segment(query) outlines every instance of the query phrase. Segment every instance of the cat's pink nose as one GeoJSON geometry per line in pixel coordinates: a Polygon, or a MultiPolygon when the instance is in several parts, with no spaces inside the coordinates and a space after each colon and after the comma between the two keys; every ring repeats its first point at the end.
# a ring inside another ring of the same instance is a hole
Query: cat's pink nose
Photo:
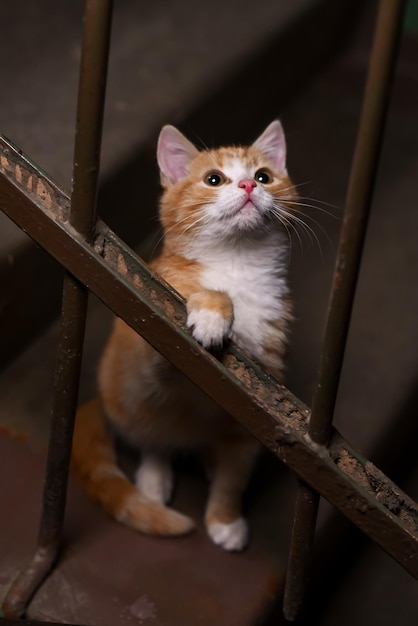
{"type": "Polygon", "coordinates": [[[238,185],[240,188],[244,188],[247,194],[249,195],[253,192],[252,191],[257,185],[256,181],[251,179],[244,179],[240,181],[238,185]]]}

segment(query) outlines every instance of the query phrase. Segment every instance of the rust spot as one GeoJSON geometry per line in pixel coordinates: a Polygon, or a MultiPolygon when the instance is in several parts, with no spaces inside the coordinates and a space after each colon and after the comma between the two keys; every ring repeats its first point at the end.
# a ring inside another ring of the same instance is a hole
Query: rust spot
{"type": "Polygon", "coordinates": [[[3,155],[1,155],[0,158],[0,165],[3,171],[6,171],[9,165],[9,162],[7,158],[3,155]]]}
{"type": "Polygon", "coordinates": [[[381,502],[392,512],[397,515],[400,511],[402,502],[401,496],[393,490],[393,486],[386,483],[384,475],[371,463],[367,462],[365,466],[365,470],[369,483],[376,494],[377,500],[381,502]]]}
{"type": "Polygon", "coordinates": [[[135,274],[133,278],[133,283],[134,285],[138,290],[143,291],[144,287],[144,284],[142,280],[138,274],[135,274]]]}
{"type": "Polygon", "coordinates": [[[374,491],[371,488],[369,481],[362,465],[355,457],[350,454],[348,450],[343,448],[339,450],[338,456],[334,460],[337,466],[345,473],[349,475],[353,478],[365,489],[370,492],[374,491]]]}
{"type": "Polygon", "coordinates": [[[44,182],[40,178],[37,181],[36,193],[43,205],[47,209],[51,209],[52,203],[51,194],[44,182]]]}
{"type": "Polygon", "coordinates": [[[175,313],[175,308],[170,300],[166,299],[164,303],[164,309],[166,313],[171,319],[174,317],[175,313]]]}
{"type": "Polygon", "coordinates": [[[16,180],[19,184],[21,184],[23,179],[22,174],[22,170],[20,166],[21,165],[16,164],[15,168],[15,172],[16,180]]]}
{"type": "Polygon", "coordinates": [[[115,246],[113,245],[103,237],[102,250],[102,256],[113,268],[117,267],[117,261],[119,252],[115,246]]]}
{"type": "Polygon", "coordinates": [[[122,254],[119,254],[117,260],[117,268],[120,274],[125,275],[128,273],[128,269],[126,263],[126,262],[122,254]]]}

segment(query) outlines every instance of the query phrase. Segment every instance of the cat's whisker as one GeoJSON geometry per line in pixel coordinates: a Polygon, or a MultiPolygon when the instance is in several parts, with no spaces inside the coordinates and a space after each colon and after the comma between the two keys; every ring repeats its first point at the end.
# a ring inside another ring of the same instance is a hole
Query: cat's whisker
{"type": "Polygon", "coordinates": [[[320,204],[327,207],[334,209],[338,211],[342,211],[343,207],[326,201],[315,198],[311,196],[299,196],[299,199],[304,200],[310,201],[317,204],[320,204]]]}
{"type": "MultiPolygon", "coordinates": [[[[287,203],[285,204],[293,205],[297,207],[299,206],[316,210],[325,214],[335,219],[339,219],[339,217],[330,211],[324,208],[311,203],[303,202],[299,200],[295,200],[291,198],[287,199],[288,198],[281,198],[287,203]]],[[[328,205],[331,207],[334,205],[328,205]]],[[[333,208],[338,208],[337,206],[333,208]]]]}
{"type": "Polygon", "coordinates": [[[293,213],[287,210],[282,204],[275,207],[275,213],[279,219],[284,217],[290,225],[291,224],[295,233],[296,234],[301,245],[301,248],[303,252],[303,247],[301,238],[299,234],[299,228],[305,233],[312,245],[313,244],[317,244],[321,257],[323,256],[321,243],[315,231],[302,219],[293,213]]]}
{"type": "MultiPolygon", "coordinates": [[[[155,252],[161,242],[165,239],[171,234],[173,230],[177,229],[182,223],[186,222],[190,219],[187,214],[184,218],[178,221],[171,227],[163,230],[154,246],[150,255],[150,258],[153,258],[155,252]]],[[[204,221],[205,217],[203,214],[202,216],[187,226],[179,235],[181,237],[190,229],[194,226],[200,221],[204,221]]],[[[193,206],[191,202],[189,206],[193,206]]]]}
{"type": "MultiPolygon", "coordinates": [[[[278,214],[274,216],[280,221],[284,228],[285,228],[288,239],[289,245],[289,263],[291,258],[292,252],[292,243],[291,226],[292,226],[285,218],[281,218],[278,214]]],[[[300,244],[301,246],[301,241],[300,244]]]]}
{"type": "MultiPolygon", "coordinates": [[[[283,194],[281,193],[291,192],[291,195],[289,195],[289,198],[294,198],[298,196],[295,196],[295,190],[301,185],[295,185],[291,184],[286,187],[284,187],[280,189],[280,193],[283,194]]],[[[308,184],[306,183],[301,183],[304,184],[308,184]]]]}
{"type": "Polygon", "coordinates": [[[307,235],[311,243],[315,243],[317,244],[320,251],[322,257],[322,248],[318,237],[313,228],[308,225],[305,221],[298,217],[293,214],[292,213],[292,217],[296,224],[300,226],[304,231],[307,235]]]}
{"type": "Polygon", "coordinates": [[[329,246],[333,249],[333,243],[327,231],[318,220],[316,220],[310,212],[301,211],[301,208],[312,209],[320,212],[334,219],[340,220],[339,216],[323,207],[317,205],[316,203],[324,204],[325,206],[340,210],[340,207],[329,203],[317,200],[316,199],[312,202],[300,201],[303,200],[311,200],[311,197],[303,197],[295,198],[291,196],[289,197],[283,197],[283,194],[280,199],[285,206],[291,211],[292,215],[296,214],[303,216],[304,220],[311,220],[317,229],[319,229],[324,236],[329,246]]]}
{"type": "Polygon", "coordinates": [[[307,237],[311,244],[317,243],[319,249],[321,250],[321,247],[318,238],[314,232],[304,221],[297,217],[293,214],[289,213],[287,215],[289,222],[293,223],[295,232],[298,232],[298,227],[305,233],[307,237]]]}
{"type": "MultiPolygon", "coordinates": [[[[319,208],[316,205],[320,204],[335,210],[339,211],[343,210],[341,206],[321,200],[310,195],[302,195],[298,194],[297,199],[307,201],[314,203],[316,204],[311,205],[315,208],[319,208]]],[[[306,181],[301,183],[292,185],[286,188],[282,188],[282,192],[290,191],[293,192],[303,186],[310,185],[313,181],[306,181]]],[[[291,200],[297,201],[295,197],[294,193],[288,198],[291,200]]]]}
{"type": "Polygon", "coordinates": [[[196,145],[199,144],[205,152],[210,152],[210,148],[209,148],[208,144],[205,143],[203,139],[195,130],[192,131],[195,138],[197,140],[196,145]]]}
{"type": "Polygon", "coordinates": [[[286,200],[285,204],[290,206],[291,211],[300,215],[314,223],[317,228],[323,233],[328,242],[331,247],[333,246],[332,242],[325,228],[321,224],[318,220],[316,220],[310,212],[301,211],[300,208],[301,207],[315,210],[325,214],[330,217],[339,220],[339,216],[334,215],[333,213],[315,205],[292,200],[288,201],[286,200]]]}
{"type": "Polygon", "coordinates": [[[307,213],[298,210],[297,213],[302,216],[306,219],[311,221],[321,232],[324,236],[331,248],[333,247],[333,243],[327,231],[326,230],[319,221],[318,221],[311,215],[307,213]]]}
{"type": "Polygon", "coordinates": [[[291,219],[292,215],[284,212],[280,210],[274,210],[273,214],[280,222],[285,228],[287,232],[289,239],[290,247],[292,241],[291,232],[294,232],[299,242],[300,247],[303,254],[303,243],[300,235],[296,226],[291,219]]]}
{"type": "Polygon", "coordinates": [[[169,234],[173,229],[177,228],[178,224],[180,224],[188,219],[187,215],[186,217],[179,221],[175,223],[172,227],[164,229],[163,230],[152,250],[152,255],[153,255],[156,249],[163,239],[165,238],[166,234],[169,234]]]}
{"type": "Polygon", "coordinates": [[[153,247],[149,256],[150,260],[152,260],[153,259],[157,249],[158,249],[158,247],[163,240],[165,235],[163,229],[160,233],[156,232],[155,235],[155,237],[159,237],[158,238],[156,242],[153,246],[153,247]]]}
{"type": "Polygon", "coordinates": [[[203,215],[190,224],[182,231],[181,235],[183,235],[200,223],[206,220],[206,215],[203,214],[203,215]]]}
{"type": "Polygon", "coordinates": [[[308,181],[301,182],[296,184],[292,184],[292,189],[299,189],[301,187],[312,184],[312,181],[308,180],[308,181]]]}
{"type": "MultiPolygon", "coordinates": [[[[297,213],[289,211],[283,207],[280,209],[285,212],[289,219],[293,220],[295,223],[299,225],[311,236],[311,235],[317,240],[316,234],[313,230],[297,213]]],[[[313,220],[316,225],[318,223],[314,219],[308,216],[309,219],[313,220]]],[[[303,213],[302,216],[306,217],[303,213]]]]}

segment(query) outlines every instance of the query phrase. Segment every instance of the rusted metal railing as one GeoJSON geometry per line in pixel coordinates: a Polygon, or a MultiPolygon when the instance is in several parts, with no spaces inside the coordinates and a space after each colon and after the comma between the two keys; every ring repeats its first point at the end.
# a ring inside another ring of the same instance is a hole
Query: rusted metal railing
{"type": "Polygon", "coordinates": [[[185,307],[180,297],[167,285],[161,282],[140,259],[121,242],[104,223],[98,220],[94,239],[91,243],[74,230],[67,218],[70,204],[69,199],[4,140],[0,140],[0,161],[3,165],[0,189],[0,204],[14,221],[21,226],[78,280],[83,283],[119,316],[129,324],[177,367],[238,420],[275,455],[284,462],[304,481],[323,496],[384,549],[414,576],[418,578],[418,506],[371,463],[365,459],[332,427],[328,448],[318,446],[308,435],[310,410],[290,392],[244,356],[235,346],[229,346],[219,361],[195,341],[186,327],[185,307]]]}
{"type": "MultiPolygon", "coordinates": [[[[101,129],[110,28],[111,0],[87,0],[81,73],[74,169],[74,185],[71,200],[5,139],[0,139],[0,208],[66,268],[53,418],[38,547],[32,562],[11,587],[4,606],[5,615],[11,619],[22,615],[30,598],[56,560],[59,549],[84,330],[87,290],[91,291],[251,432],[257,439],[296,473],[302,484],[296,516],[303,524],[296,527],[293,555],[299,554],[288,577],[287,616],[293,619],[300,604],[306,572],[306,563],[313,537],[318,493],[329,501],[414,576],[418,579],[418,506],[371,463],[352,448],[332,425],[332,416],[361,250],[386,101],[384,97],[389,81],[397,30],[383,48],[387,57],[382,61],[382,49],[376,50],[377,65],[384,64],[380,78],[367,87],[382,104],[380,109],[365,108],[351,181],[327,334],[322,360],[320,377],[312,414],[309,408],[242,354],[236,346],[229,346],[218,361],[195,341],[186,326],[184,302],[169,286],[160,281],[140,259],[95,215],[101,129]],[[366,140],[368,155],[363,162],[361,143],[366,140]],[[354,183],[359,168],[362,174],[361,185],[354,183]]],[[[402,3],[395,0],[382,0],[381,6],[391,7],[393,19],[399,22],[402,3]]]]}

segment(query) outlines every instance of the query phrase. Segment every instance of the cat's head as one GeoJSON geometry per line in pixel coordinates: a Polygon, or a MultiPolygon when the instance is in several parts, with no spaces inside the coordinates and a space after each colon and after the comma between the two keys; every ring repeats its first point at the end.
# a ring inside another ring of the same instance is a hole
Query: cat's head
{"type": "Polygon", "coordinates": [[[296,193],[286,171],[286,146],[284,133],[280,121],[272,122],[250,147],[222,147],[217,149],[200,151],[173,126],[164,126],[159,137],[157,155],[164,192],[162,197],[160,217],[165,231],[166,238],[181,246],[192,240],[204,243],[219,242],[224,239],[239,238],[246,233],[251,235],[276,229],[279,223],[286,225],[286,220],[296,199],[296,193]]]}

